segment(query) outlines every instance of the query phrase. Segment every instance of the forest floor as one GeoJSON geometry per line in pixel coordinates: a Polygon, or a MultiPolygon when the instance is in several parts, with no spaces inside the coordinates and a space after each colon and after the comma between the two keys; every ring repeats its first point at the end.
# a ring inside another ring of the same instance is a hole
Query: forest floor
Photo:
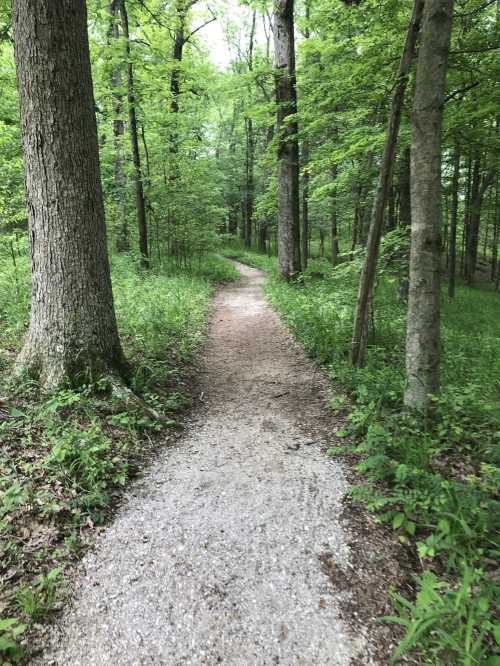
{"type": "Polygon", "coordinates": [[[351,471],[326,456],[325,450],[332,446],[339,419],[327,406],[333,390],[325,376],[305,355],[263,297],[262,272],[238,263],[241,279],[220,289],[214,299],[209,337],[200,364],[196,404],[183,437],[164,450],[143,477],[134,483],[113,524],[99,536],[95,548],[84,559],[74,585],[74,600],[52,628],[46,651],[32,661],[37,664],[103,665],[108,664],[300,664],[309,665],[386,664],[397,639],[394,626],[380,623],[377,618],[389,611],[388,589],[406,584],[405,551],[385,528],[344,499],[351,471]]]}

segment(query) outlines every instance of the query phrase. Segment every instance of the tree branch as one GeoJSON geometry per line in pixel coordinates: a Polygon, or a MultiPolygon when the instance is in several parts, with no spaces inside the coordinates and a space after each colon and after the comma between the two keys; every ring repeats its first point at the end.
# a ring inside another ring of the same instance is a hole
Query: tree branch
{"type": "Polygon", "coordinates": [[[464,94],[470,90],[480,85],[480,81],[476,81],[467,86],[454,92],[449,94],[445,99],[445,103],[456,97],[464,94]]]}

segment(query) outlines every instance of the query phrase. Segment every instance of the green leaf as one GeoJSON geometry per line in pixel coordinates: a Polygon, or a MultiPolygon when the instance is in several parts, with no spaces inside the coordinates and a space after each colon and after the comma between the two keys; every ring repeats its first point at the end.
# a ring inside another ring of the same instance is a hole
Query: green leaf
{"type": "Polygon", "coordinates": [[[405,520],[406,517],[404,513],[400,512],[393,517],[392,524],[393,529],[399,529],[402,525],[405,520]]]}

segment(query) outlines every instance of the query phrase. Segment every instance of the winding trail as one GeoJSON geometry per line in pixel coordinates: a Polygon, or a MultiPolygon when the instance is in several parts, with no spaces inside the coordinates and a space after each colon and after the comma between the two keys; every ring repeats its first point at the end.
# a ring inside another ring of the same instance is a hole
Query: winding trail
{"type": "Polygon", "coordinates": [[[225,664],[233,666],[273,665],[346,666],[351,663],[371,664],[369,640],[357,630],[355,635],[340,617],[339,599],[350,592],[335,589],[320,562],[327,556],[329,564],[345,571],[351,565],[345,529],[340,522],[341,501],[347,486],[341,465],[329,460],[323,452],[329,433],[324,417],[329,388],[322,374],[308,361],[262,296],[262,273],[237,263],[242,279],[220,290],[214,300],[212,324],[201,368],[199,409],[175,446],[166,449],[145,476],[135,483],[115,522],[99,537],[95,550],[85,558],[73,605],[54,629],[45,653],[33,663],[79,666],[163,664],[168,666],[225,664]]]}

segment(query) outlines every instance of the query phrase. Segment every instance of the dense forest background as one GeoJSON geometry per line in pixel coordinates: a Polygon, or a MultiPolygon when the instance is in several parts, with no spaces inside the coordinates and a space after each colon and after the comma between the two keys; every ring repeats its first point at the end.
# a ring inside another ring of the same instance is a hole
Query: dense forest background
{"type": "Polygon", "coordinates": [[[117,490],[134,472],[144,440],[165,428],[175,428],[175,413],[187,403],[181,369],[190,362],[203,339],[207,306],[214,285],[237,276],[221,255],[237,258],[268,272],[267,295],[309,353],[326,368],[340,392],[329,408],[348,417],[349,426],[336,433],[345,446],[332,443],[331,455],[354,454],[364,479],[353,495],[393,528],[415,556],[415,576],[410,593],[394,595],[395,616],[406,632],[395,657],[411,649],[426,663],[499,664],[498,557],[500,386],[499,20],[499,0],[455,0],[440,143],[440,311],[428,327],[438,329],[440,384],[435,392],[425,392],[417,412],[402,411],[408,374],[407,335],[412,214],[411,135],[415,116],[416,56],[409,62],[409,75],[398,79],[398,67],[415,4],[393,0],[303,0],[295,5],[297,108],[284,116],[277,100],[274,33],[277,17],[270,2],[251,2],[234,5],[217,0],[87,0],[88,28],[106,225],[118,329],[130,371],[127,409],[109,415],[93,384],[61,388],[48,399],[34,379],[11,380],[30,314],[29,243],[10,3],[0,1],[0,368],[5,398],[1,398],[0,517],[2,568],[10,584],[0,603],[7,624],[0,624],[0,647],[10,660],[21,659],[17,643],[29,623],[47,615],[55,604],[58,573],[86,542],[85,530],[103,521],[117,490]],[[406,92],[381,215],[381,245],[373,287],[366,290],[362,359],[353,332],[378,191],[395,90],[404,77],[406,92]],[[283,127],[297,139],[300,166],[295,245],[288,275],[278,263],[279,173],[283,127]],[[51,527],[36,543],[18,530],[35,520],[51,527]],[[224,66],[214,64],[208,44],[224,35],[224,66]],[[166,411],[168,424],[155,418],[166,411]],[[25,443],[38,442],[35,454],[25,443]]]}

